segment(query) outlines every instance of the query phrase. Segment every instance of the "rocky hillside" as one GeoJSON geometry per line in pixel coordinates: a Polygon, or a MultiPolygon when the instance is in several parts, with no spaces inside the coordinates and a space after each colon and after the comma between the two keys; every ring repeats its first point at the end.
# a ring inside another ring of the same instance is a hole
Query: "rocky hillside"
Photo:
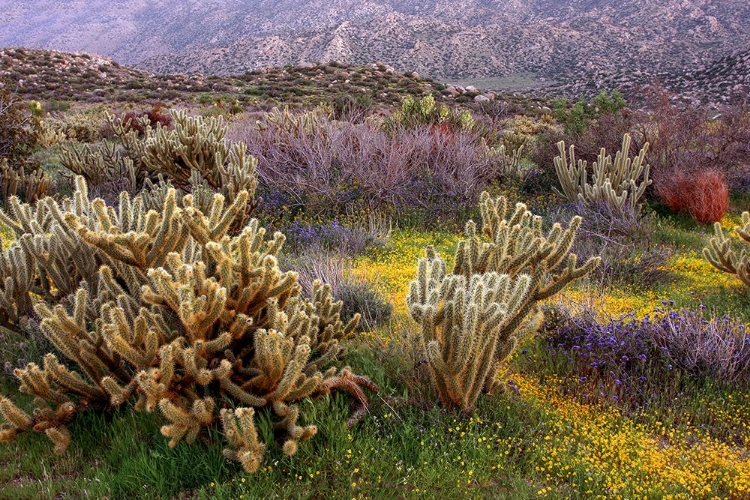
{"type": "MultiPolygon", "coordinates": [[[[484,92],[472,87],[447,86],[414,73],[403,74],[384,64],[352,65],[336,63],[266,68],[233,76],[186,74],[157,74],[121,65],[109,58],[83,53],[74,54],[39,49],[7,48],[0,50],[0,89],[7,85],[24,98],[52,101],[114,102],[152,104],[162,102],[189,101],[221,107],[244,106],[305,105],[329,104],[344,112],[375,106],[388,107],[400,103],[405,96],[421,96],[432,94],[440,100],[486,107],[497,97],[494,92],[484,92]]],[[[544,100],[505,95],[501,108],[507,110],[515,106],[540,110],[548,103],[544,100]]]]}
{"type": "Polygon", "coordinates": [[[675,76],[667,81],[667,85],[684,99],[695,101],[706,100],[706,96],[719,96],[723,101],[738,100],[747,100],[750,95],[750,49],[748,49],[722,58],[694,71],[675,76]]]}
{"type": "Polygon", "coordinates": [[[155,73],[196,73],[230,75],[270,66],[301,65],[321,61],[364,64],[381,61],[402,72],[413,72],[444,80],[484,77],[498,78],[520,75],[538,82],[557,82],[557,92],[589,93],[603,87],[636,88],[655,79],[689,87],[690,73],[708,70],[717,60],[734,57],[736,50],[750,48],[750,3],[745,0],[389,0],[204,0],[200,2],[72,0],[30,0],[11,4],[0,12],[0,46],[29,46],[101,53],[155,73]]]}

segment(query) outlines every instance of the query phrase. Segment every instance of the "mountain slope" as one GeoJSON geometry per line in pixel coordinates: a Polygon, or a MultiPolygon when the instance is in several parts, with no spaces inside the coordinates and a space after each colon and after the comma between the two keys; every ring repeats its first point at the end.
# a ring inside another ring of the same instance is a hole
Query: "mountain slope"
{"type": "Polygon", "coordinates": [[[388,0],[211,0],[178,2],[154,1],[81,1],[30,0],[16,3],[0,13],[0,46],[19,45],[104,53],[124,62],[158,73],[195,72],[231,75],[262,67],[332,60],[359,64],[383,60],[400,71],[416,71],[436,78],[499,77],[523,74],[596,88],[616,75],[642,75],[644,82],[651,75],[678,75],[693,69],[699,70],[750,45],[750,4],[745,0],[423,0],[404,1],[388,0]]]}

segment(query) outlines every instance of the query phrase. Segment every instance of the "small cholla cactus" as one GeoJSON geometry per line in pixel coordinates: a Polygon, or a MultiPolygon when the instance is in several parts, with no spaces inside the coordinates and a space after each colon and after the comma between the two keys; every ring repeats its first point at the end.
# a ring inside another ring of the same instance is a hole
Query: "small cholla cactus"
{"type": "Polygon", "coordinates": [[[744,284],[750,287],[750,212],[743,212],[742,217],[743,225],[736,229],[737,235],[746,243],[746,247],[741,250],[739,254],[732,248],[731,239],[723,234],[720,222],[714,223],[715,235],[710,241],[709,246],[703,249],[703,253],[705,257],[713,266],[722,271],[732,274],[736,274],[744,284]]]}
{"type": "Polygon", "coordinates": [[[35,100],[33,100],[28,103],[29,110],[33,116],[38,118],[42,116],[44,112],[44,110],[40,102],[35,100]]]}
{"type": "Polygon", "coordinates": [[[628,157],[631,141],[630,134],[624,134],[621,150],[617,152],[614,161],[604,148],[601,149],[597,159],[592,166],[592,182],[588,183],[588,162],[575,158],[574,145],[570,146],[568,154],[566,154],[565,143],[561,141],[557,145],[561,154],[553,160],[561,187],[561,191],[553,187],[554,192],[572,203],[580,202],[589,205],[599,203],[605,203],[615,210],[625,210],[629,208],[632,212],[636,212],[639,200],[652,182],[649,178],[649,165],[645,163],[645,155],[648,149],[648,142],[634,159],[628,157]]]}
{"type": "Polygon", "coordinates": [[[507,202],[503,196],[493,200],[486,192],[481,194],[482,233],[487,239],[480,238],[473,221],[466,224],[466,238],[458,244],[453,271],[447,275],[445,262],[428,246],[426,258],[419,260],[416,280],[411,282],[407,302],[412,318],[420,324],[422,345],[436,391],[444,405],[470,411],[482,391],[490,392],[501,385],[497,379],[499,367],[514,351],[521,340],[541,327],[543,316],[538,303],[560,291],[567,284],[591,272],[599,264],[599,258],[592,258],[579,268],[576,264],[576,256],[569,253],[581,219],[575,217],[566,231],[557,223],[546,236],[541,231],[541,218],[530,213],[523,204],[517,204],[514,213],[507,217],[507,202]]]}

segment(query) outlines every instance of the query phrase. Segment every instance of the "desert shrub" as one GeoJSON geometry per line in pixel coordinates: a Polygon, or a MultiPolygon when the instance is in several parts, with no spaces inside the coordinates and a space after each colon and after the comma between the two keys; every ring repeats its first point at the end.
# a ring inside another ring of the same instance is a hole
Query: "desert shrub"
{"type": "Polygon", "coordinates": [[[557,307],[546,313],[549,319],[544,329],[544,352],[525,360],[539,370],[553,371],[562,376],[561,388],[585,402],[605,402],[633,412],[647,405],[669,402],[682,397],[686,381],[708,378],[721,384],[747,383],[750,379],[750,339],[743,324],[728,317],[706,316],[703,306],[698,312],[686,309],[669,310],[675,302],[665,301],[663,307],[640,319],[633,314],[600,320],[601,313],[585,307],[574,313],[564,307],[557,307]]]}
{"type": "Polygon", "coordinates": [[[632,134],[651,144],[647,159],[653,169],[654,187],[658,189],[661,183],[670,183],[672,178],[682,173],[688,177],[702,171],[715,170],[722,174],[731,188],[740,189],[750,170],[750,112],[746,107],[726,106],[717,110],[695,105],[680,106],[673,104],[668,93],[657,88],[649,88],[647,94],[647,109],[636,115],[632,134]]]}
{"type": "Polygon", "coordinates": [[[625,106],[625,101],[621,93],[616,90],[610,93],[606,92],[602,90],[591,102],[581,99],[571,106],[566,99],[559,99],[554,102],[553,107],[553,115],[558,122],[562,125],[566,134],[571,135],[580,135],[589,127],[594,120],[603,115],[611,114],[615,114],[622,110],[625,106]]]}
{"type": "Polygon", "coordinates": [[[41,126],[45,137],[48,143],[46,146],[52,146],[67,141],[87,144],[96,142],[103,138],[106,134],[106,114],[102,108],[98,108],[79,112],[45,117],[41,122],[41,126]]]}
{"type": "MultiPolygon", "coordinates": [[[[547,359],[545,364],[564,377],[562,381],[562,387],[586,402],[604,401],[631,409],[639,408],[665,396],[663,392],[674,388],[663,379],[671,376],[673,367],[652,339],[653,323],[649,317],[639,320],[632,314],[600,322],[596,311],[588,308],[572,313],[564,308],[556,308],[544,330],[544,343],[546,351],[541,357],[547,359]]],[[[667,399],[674,394],[666,394],[667,399]]]]}
{"type": "Polygon", "coordinates": [[[9,84],[0,85],[0,158],[5,158],[12,164],[22,163],[31,155],[37,142],[38,128],[38,122],[31,114],[28,108],[18,97],[9,90],[9,84]]]}
{"type": "Polygon", "coordinates": [[[342,320],[348,320],[358,313],[361,317],[358,327],[359,331],[371,331],[382,325],[387,323],[393,312],[393,306],[384,297],[377,285],[369,281],[363,275],[353,275],[349,274],[343,283],[337,288],[335,297],[343,302],[341,313],[342,320]]]}
{"type": "Polygon", "coordinates": [[[386,131],[391,132],[404,128],[408,129],[426,126],[430,126],[443,132],[472,129],[474,122],[472,114],[466,111],[460,113],[443,104],[436,104],[434,96],[428,95],[421,98],[407,96],[403,101],[400,108],[393,113],[391,117],[384,122],[383,126],[386,131]]]}
{"type": "Polygon", "coordinates": [[[308,294],[313,292],[316,281],[321,281],[330,285],[332,294],[342,301],[341,317],[343,321],[350,321],[355,315],[360,317],[359,330],[366,331],[371,330],[387,322],[392,313],[392,305],[386,301],[378,289],[377,284],[369,281],[362,275],[353,270],[353,263],[350,257],[335,250],[312,246],[306,248],[304,252],[290,257],[287,261],[282,263],[282,267],[288,267],[297,271],[299,275],[299,282],[303,293],[308,294]]]}
{"type": "Polygon", "coordinates": [[[694,172],[677,171],[674,175],[662,178],[656,188],[656,193],[660,200],[674,212],[686,212],[696,221],[705,224],[719,221],[727,213],[729,206],[729,188],[721,172],[713,169],[694,172]]]}
{"type": "Polygon", "coordinates": [[[601,263],[592,273],[591,278],[597,280],[602,287],[614,284],[634,286],[638,289],[649,287],[656,283],[664,282],[670,278],[665,266],[673,253],[672,248],[658,242],[655,220],[652,214],[637,214],[629,210],[623,211],[614,211],[608,204],[597,204],[593,205],[579,203],[571,205],[565,205],[552,210],[548,218],[552,221],[560,221],[569,219],[571,215],[580,215],[583,220],[572,250],[579,258],[586,259],[597,256],[601,257],[601,263]]]}
{"type": "Polygon", "coordinates": [[[750,335],[745,324],[727,315],[719,317],[706,314],[705,306],[700,306],[698,311],[683,309],[666,313],[654,321],[650,336],[667,358],[676,366],[695,375],[710,377],[725,384],[750,383],[750,335]]]}
{"type": "Polygon", "coordinates": [[[300,253],[309,248],[320,248],[336,252],[351,257],[364,253],[368,248],[384,246],[390,238],[391,225],[389,221],[376,213],[371,213],[365,221],[358,217],[353,222],[343,223],[336,219],[323,223],[307,223],[299,219],[284,227],[284,233],[288,239],[288,246],[294,253],[300,253]]]}
{"type": "Polygon", "coordinates": [[[126,113],[119,118],[125,131],[132,130],[143,136],[146,131],[146,127],[156,128],[157,126],[168,127],[172,125],[173,120],[171,115],[166,113],[162,112],[162,105],[156,105],[150,110],[142,113],[130,112],[126,113]]]}
{"type": "Polygon", "coordinates": [[[348,94],[339,94],[332,99],[330,104],[333,119],[347,121],[353,123],[361,123],[367,116],[374,105],[374,99],[368,94],[362,94],[355,96],[348,94]]]}
{"type": "MultiPolygon", "coordinates": [[[[608,113],[597,117],[581,134],[564,136],[559,139],[576,145],[576,156],[581,159],[593,163],[603,148],[609,151],[615,151],[622,147],[622,139],[626,133],[631,135],[631,142],[628,156],[635,155],[644,147],[646,141],[640,134],[632,132],[637,114],[629,109],[625,108],[613,113],[608,113]]],[[[649,159],[650,147],[647,151],[647,160],[649,159]]]]}
{"type": "Polygon", "coordinates": [[[304,211],[313,216],[324,215],[331,218],[352,210],[382,209],[395,215],[416,207],[432,214],[434,219],[444,210],[455,210],[466,206],[466,200],[476,199],[483,188],[497,177],[497,172],[477,132],[461,131],[448,133],[437,132],[430,126],[422,126],[385,133],[376,121],[358,124],[332,121],[320,110],[296,115],[287,111],[275,110],[256,127],[248,127],[233,134],[248,145],[248,152],[259,159],[260,192],[265,201],[294,213],[304,211]]]}

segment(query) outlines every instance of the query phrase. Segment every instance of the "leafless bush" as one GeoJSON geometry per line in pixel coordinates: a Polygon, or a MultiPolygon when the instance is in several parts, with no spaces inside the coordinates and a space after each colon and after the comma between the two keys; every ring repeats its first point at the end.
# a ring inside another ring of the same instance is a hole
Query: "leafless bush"
{"type": "Polygon", "coordinates": [[[371,283],[362,275],[353,272],[351,259],[339,253],[313,246],[305,249],[304,253],[296,256],[287,257],[287,262],[282,261],[282,268],[288,267],[297,271],[299,275],[299,283],[302,287],[304,294],[311,294],[315,280],[319,280],[330,285],[335,299],[343,301],[341,315],[343,320],[348,320],[357,313],[361,313],[361,319],[358,327],[360,331],[370,330],[387,321],[392,312],[392,307],[379,293],[377,283],[371,283]]]}
{"type": "Polygon", "coordinates": [[[273,202],[275,196],[284,197],[284,206],[303,207],[311,213],[331,212],[343,213],[355,203],[364,204],[364,208],[428,207],[436,199],[452,197],[470,200],[478,195],[496,173],[477,132],[444,130],[428,126],[421,126],[388,134],[376,123],[369,121],[362,123],[339,122],[319,117],[308,128],[258,127],[251,126],[233,134],[248,145],[248,152],[259,159],[258,171],[265,200],[273,202]]]}
{"type": "Polygon", "coordinates": [[[655,189],[658,190],[661,183],[668,182],[677,174],[691,175],[696,172],[711,170],[720,172],[732,188],[741,188],[750,170],[750,108],[725,106],[717,111],[699,106],[678,107],[671,102],[669,94],[659,89],[648,89],[648,108],[637,115],[633,126],[636,137],[651,144],[647,159],[651,165],[655,189]]]}
{"type": "Polygon", "coordinates": [[[655,322],[651,333],[654,341],[672,361],[676,365],[690,372],[703,375],[708,375],[729,384],[744,382],[750,384],[750,336],[745,325],[727,316],[717,317],[713,316],[706,318],[703,311],[680,310],[670,312],[655,322]]]}
{"type": "Polygon", "coordinates": [[[616,212],[606,204],[593,205],[575,204],[561,207],[556,213],[551,215],[551,220],[568,220],[572,213],[582,216],[583,221],[572,250],[581,261],[594,256],[601,256],[601,264],[590,277],[599,281],[602,286],[607,286],[613,283],[648,287],[657,282],[668,279],[669,275],[665,268],[667,262],[673,252],[672,248],[657,243],[656,232],[653,216],[636,214],[629,210],[616,212]]]}

